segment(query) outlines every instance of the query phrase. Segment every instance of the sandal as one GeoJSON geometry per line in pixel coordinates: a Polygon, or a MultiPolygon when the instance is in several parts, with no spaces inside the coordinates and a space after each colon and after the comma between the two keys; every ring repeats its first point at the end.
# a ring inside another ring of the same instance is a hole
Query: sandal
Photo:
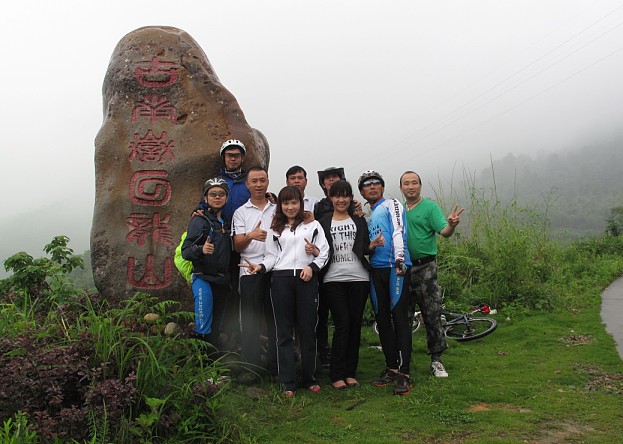
{"type": "Polygon", "coordinates": [[[360,385],[358,381],[356,379],[352,378],[346,378],[346,380],[345,381],[348,388],[355,388],[360,387],[360,385]]]}
{"type": "Polygon", "coordinates": [[[332,382],[331,385],[334,389],[339,390],[345,390],[349,388],[349,386],[346,382],[342,380],[337,380],[339,381],[332,382]],[[335,385],[341,382],[344,385],[335,385]]]}
{"type": "Polygon", "coordinates": [[[286,398],[294,398],[295,396],[295,391],[289,390],[287,390],[283,392],[283,396],[286,398]]]}

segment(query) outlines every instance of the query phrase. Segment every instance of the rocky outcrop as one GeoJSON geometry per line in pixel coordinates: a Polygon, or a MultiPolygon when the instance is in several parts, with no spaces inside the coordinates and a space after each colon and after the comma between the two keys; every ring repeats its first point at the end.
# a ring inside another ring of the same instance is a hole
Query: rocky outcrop
{"type": "Polygon", "coordinates": [[[96,198],[91,235],[91,252],[94,277],[97,289],[109,299],[118,301],[138,291],[164,298],[192,301],[187,284],[178,273],[173,262],[174,249],[187,226],[191,212],[201,197],[203,181],[216,175],[222,165],[219,150],[223,141],[232,138],[239,139],[248,147],[244,166],[260,165],[269,167],[269,146],[262,133],[250,127],[236,99],[220,82],[202,49],[187,32],[171,27],[144,27],[129,33],[119,42],[112,55],[103,86],[104,121],[95,141],[96,198]]]}

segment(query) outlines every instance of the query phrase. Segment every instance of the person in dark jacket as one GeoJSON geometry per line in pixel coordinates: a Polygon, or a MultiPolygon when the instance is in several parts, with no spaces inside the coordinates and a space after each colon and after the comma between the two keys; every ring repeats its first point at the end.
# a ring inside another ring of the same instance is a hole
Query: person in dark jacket
{"type": "MultiPolygon", "coordinates": [[[[319,221],[325,216],[333,213],[333,204],[329,195],[329,191],[334,183],[346,180],[343,167],[329,167],[325,169],[317,172],[319,183],[325,195],[325,197],[318,201],[314,207],[314,218],[319,221]]],[[[328,327],[329,307],[325,296],[323,287],[321,282],[319,289],[318,324],[316,329],[316,333],[319,359],[322,366],[326,368],[330,367],[330,348],[328,334],[328,327]]],[[[352,199],[348,210],[350,214],[362,215],[361,206],[356,200],[352,199]]]]}
{"type": "Polygon", "coordinates": [[[194,296],[195,318],[195,332],[198,336],[214,345],[217,343],[226,297],[229,290],[231,252],[230,221],[222,214],[222,210],[226,203],[229,195],[229,187],[223,178],[218,177],[206,181],[203,188],[204,200],[206,208],[203,214],[191,218],[187,231],[187,236],[182,246],[182,257],[193,262],[193,269],[191,284],[194,296]]]}
{"type": "MultiPolygon", "coordinates": [[[[218,176],[227,183],[228,189],[228,196],[226,204],[221,210],[223,217],[228,221],[232,222],[234,212],[251,198],[246,184],[247,170],[243,168],[246,152],[246,148],[243,142],[237,139],[229,139],[223,142],[219,151],[223,164],[218,176]]],[[[239,274],[238,265],[241,256],[235,251],[230,255],[231,259],[229,274],[231,279],[229,292],[227,293],[223,316],[226,329],[223,333],[227,336],[227,348],[231,351],[237,350],[240,330],[238,310],[240,299],[238,291],[239,283],[238,278],[239,274]]],[[[203,197],[194,211],[199,214],[206,210],[206,204],[203,197]]]]}
{"type": "Polygon", "coordinates": [[[365,256],[371,253],[378,240],[370,241],[367,223],[363,217],[354,215],[349,211],[353,198],[352,187],[346,180],[340,180],[333,184],[328,193],[333,209],[319,221],[324,231],[329,244],[330,254],[329,264],[321,272],[323,291],[330,309],[335,329],[332,341],[330,364],[330,378],[333,388],[340,390],[360,386],[355,376],[358,364],[362,319],[369,290],[369,264],[365,256]]]}

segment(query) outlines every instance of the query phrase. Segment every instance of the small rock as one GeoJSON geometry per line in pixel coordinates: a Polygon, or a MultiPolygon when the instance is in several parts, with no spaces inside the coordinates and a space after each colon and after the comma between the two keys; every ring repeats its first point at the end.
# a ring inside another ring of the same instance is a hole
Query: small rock
{"type": "Polygon", "coordinates": [[[175,322],[171,322],[166,325],[164,333],[167,336],[175,336],[180,334],[182,330],[181,331],[181,327],[175,322]]]}
{"type": "Polygon", "coordinates": [[[144,316],[144,320],[149,323],[152,323],[158,320],[160,317],[158,314],[154,313],[149,313],[144,316]]]}

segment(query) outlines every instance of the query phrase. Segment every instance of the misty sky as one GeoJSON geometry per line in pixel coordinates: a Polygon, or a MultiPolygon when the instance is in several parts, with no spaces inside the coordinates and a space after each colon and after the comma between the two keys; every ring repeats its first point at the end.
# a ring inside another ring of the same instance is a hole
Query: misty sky
{"type": "Polygon", "coordinates": [[[0,218],[0,261],[21,249],[40,256],[43,245],[59,234],[69,235],[77,252],[87,250],[94,198],[94,139],[102,122],[101,86],[113,48],[125,34],[145,25],[167,25],[184,29],[201,45],[224,86],[236,97],[250,125],[262,131],[270,142],[272,191],[282,187],[286,168],[301,163],[310,173],[309,193],[321,197],[314,172],[329,166],[345,166],[348,178],[354,181],[363,170],[375,168],[392,184],[405,169],[414,169],[430,180],[455,168],[479,169],[511,152],[532,154],[582,146],[596,136],[617,130],[623,109],[623,3],[609,0],[373,1],[145,1],[23,1],[4,4],[0,20],[3,62],[0,78],[4,87],[0,109],[3,141],[0,180],[4,198],[0,218]]]}

